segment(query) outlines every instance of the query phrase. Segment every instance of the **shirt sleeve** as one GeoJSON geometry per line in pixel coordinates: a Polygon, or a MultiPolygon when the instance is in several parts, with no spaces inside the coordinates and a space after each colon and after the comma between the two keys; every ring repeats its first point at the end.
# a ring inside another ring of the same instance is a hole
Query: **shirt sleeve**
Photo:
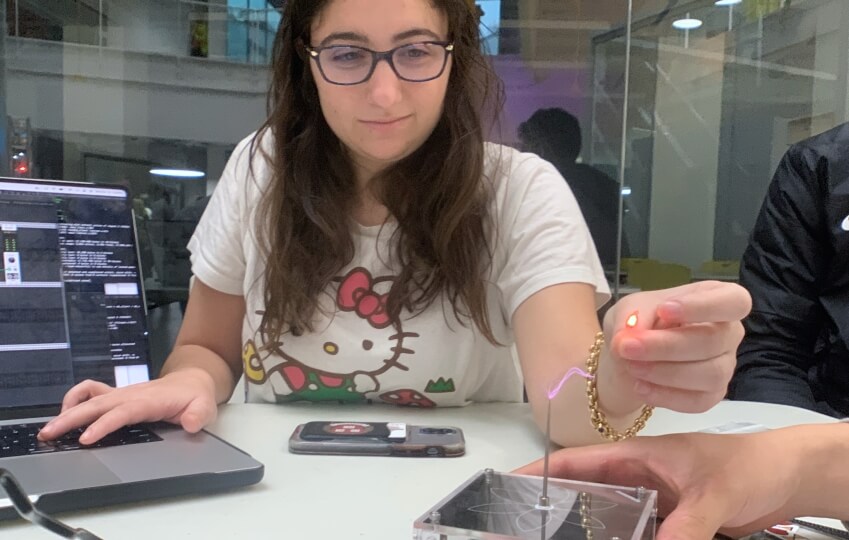
{"type": "Polygon", "coordinates": [[[509,321],[519,305],[536,292],[556,284],[577,282],[591,284],[595,289],[596,306],[600,307],[610,299],[609,288],[588,228],[575,198],[567,183],[553,165],[533,155],[514,153],[507,174],[498,190],[498,229],[499,247],[495,256],[504,261],[496,276],[497,284],[502,293],[505,320],[509,321]]]}
{"type": "MultiPolygon", "coordinates": [[[[228,294],[243,295],[246,269],[245,242],[250,235],[247,229],[252,226],[247,210],[248,189],[254,185],[250,168],[251,136],[239,143],[227,163],[221,177],[188,245],[191,255],[192,273],[205,284],[217,290],[228,294]]],[[[257,151],[257,161],[262,159],[257,151]]]]}
{"type": "Polygon", "coordinates": [[[738,364],[729,389],[729,398],[736,399],[780,403],[812,409],[817,409],[816,399],[808,382],[808,372],[814,361],[815,344],[826,316],[818,301],[820,276],[827,261],[822,243],[825,235],[818,154],[812,149],[804,146],[791,147],[782,160],[774,176],[754,228],[741,265],[741,284],[750,291],[753,301],[752,313],[744,320],[746,335],[738,350],[738,364]]]}

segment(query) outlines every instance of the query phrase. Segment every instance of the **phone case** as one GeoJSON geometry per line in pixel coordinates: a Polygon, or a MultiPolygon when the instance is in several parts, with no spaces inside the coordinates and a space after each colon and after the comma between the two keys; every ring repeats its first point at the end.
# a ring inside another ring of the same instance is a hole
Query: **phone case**
{"type": "Polygon", "coordinates": [[[416,426],[403,423],[367,422],[310,422],[297,426],[289,440],[289,448],[291,452],[305,454],[395,456],[414,457],[456,457],[465,454],[465,443],[463,433],[459,428],[448,426],[416,426]]]}

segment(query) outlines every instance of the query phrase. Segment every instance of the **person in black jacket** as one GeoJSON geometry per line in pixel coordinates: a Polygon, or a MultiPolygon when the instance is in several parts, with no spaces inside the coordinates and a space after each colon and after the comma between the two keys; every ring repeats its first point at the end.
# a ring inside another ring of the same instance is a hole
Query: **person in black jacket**
{"type": "Polygon", "coordinates": [[[787,404],[814,410],[833,416],[849,416],[849,259],[849,123],[791,146],[782,160],[772,181],[742,261],[740,279],[753,298],[753,310],[744,323],[746,335],[738,350],[738,366],[729,388],[730,399],[758,401],[787,404]]]}

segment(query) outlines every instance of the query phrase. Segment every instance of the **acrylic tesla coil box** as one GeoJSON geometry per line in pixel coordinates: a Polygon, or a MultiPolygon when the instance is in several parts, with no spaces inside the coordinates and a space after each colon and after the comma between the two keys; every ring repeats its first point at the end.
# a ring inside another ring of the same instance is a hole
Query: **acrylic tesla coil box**
{"type": "Polygon", "coordinates": [[[502,473],[487,469],[476,474],[415,521],[413,539],[418,540],[619,540],[653,540],[655,535],[657,492],[648,489],[607,485],[555,479],[550,479],[547,488],[547,505],[540,503],[543,478],[502,473]]]}

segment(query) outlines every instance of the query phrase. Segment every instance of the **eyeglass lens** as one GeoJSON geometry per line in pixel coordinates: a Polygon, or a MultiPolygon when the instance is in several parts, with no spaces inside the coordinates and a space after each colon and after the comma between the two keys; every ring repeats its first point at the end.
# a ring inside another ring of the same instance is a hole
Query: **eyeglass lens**
{"type": "MultiPolygon", "coordinates": [[[[333,46],[321,50],[318,59],[323,74],[329,82],[340,84],[353,84],[364,82],[371,74],[377,53],[364,48],[349,46],[333,46]]],[[[431,43],[414,43],[394,49],[391,55],[391,64],[399,78],[410,81],[425,81],[438,77],[444,68],[448,52],[443,44],[431,43]]]]}

